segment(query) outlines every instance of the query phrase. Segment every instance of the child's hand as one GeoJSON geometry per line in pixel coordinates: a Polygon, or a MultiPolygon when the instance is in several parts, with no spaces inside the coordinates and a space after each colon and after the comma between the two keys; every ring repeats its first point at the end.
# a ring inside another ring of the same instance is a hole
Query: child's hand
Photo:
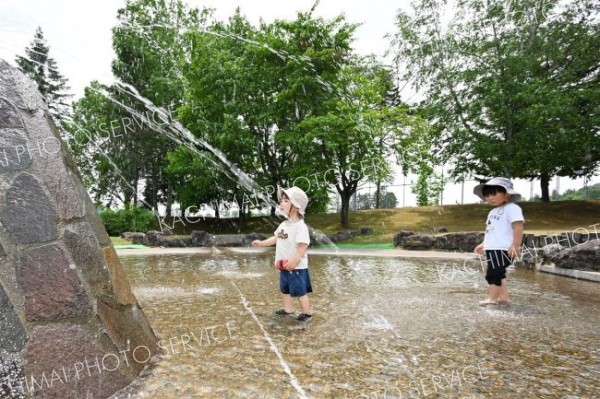
{"type": "Polygon", "coordinates": [[[254,240],[251,245],[253,246],[251,247],[260,247],[262,246],[262,242],[259,240],[254,240]]]}
{"type": "Polygon", "coordinates": [[[480,244],[474,249],[474,251],[476,254],[483,255],[484,253],[484,248],[483,244],[484,243],[480,244]]]}
{"type": "Polygon", "coordinates": [[[287,269],[288,261],[287,259],[279,259],[281,260],[277,260],[275,263],[276,268],[280,270],[285,270],[287,269]]]}
{"type": "Polygon", "coordinates": [[[509,258],[513,259],[516,258],[518,259],[520,257],[521,251],[521,247],[519,246],[512,245],[512,246],[508,248],[508,254],[509,258]]]}
{"type": "Polygon", "coordinates": [[[288,271],[292,271],[298,266],[299,262],[293,259],[291,260],[286,260],[286,262],[284,266],[284,269],[288,271]]]}

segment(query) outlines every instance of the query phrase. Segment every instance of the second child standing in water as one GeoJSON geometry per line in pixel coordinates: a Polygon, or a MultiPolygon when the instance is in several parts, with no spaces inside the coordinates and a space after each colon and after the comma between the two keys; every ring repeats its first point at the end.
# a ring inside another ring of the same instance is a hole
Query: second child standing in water
{"type": "Polygon", "coordinates": [[[524,218],[521,208],[514,203],[520,199],[521,195],[513,189],[513,184],[509,179],[502,177],[494,177],[484,184],[480,184],[474,188],[474,193],[494,208],[489,212],[486,223],[484,242],[476,247],[474,251],[478,254],[485,254],[487,264],[486,279],[489,285],[488,298],[479,304],[483,306],[509,303],[508,286],[506,279],[506,269],[512,265],[512,260],[520,255],[523,233],[524,218]]]}
{"type": "Polygon", "coordinates": [[[285,221],[280,224],[272,237],[262,241],[256,240],[251,243],[253,247],[262,247],[276,245],[275,265],[280,271],[280,290],[283,296],[283,308],[274,313],[280,316],[291,316],[294,310],[292,298],[298,298],[301,312],[297,319],[304,322],[311,321],[312,317],[309,304],[308,293],[312,293],[312,289],[308,267],[308,261],[306,252],[310,243],[309,232],[303,219],[308,202],[308,198],[302,189],[295,186],[287,189],[278,188],[279,213],[286,217],[285,221]]]}

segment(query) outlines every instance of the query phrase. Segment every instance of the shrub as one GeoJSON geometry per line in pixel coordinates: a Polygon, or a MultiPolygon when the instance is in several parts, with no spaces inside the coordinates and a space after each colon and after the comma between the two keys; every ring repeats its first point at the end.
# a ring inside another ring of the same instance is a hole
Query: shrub
{"type": "Polygon", "coordinates": [[[127,231],[134,232],[145,232],[154,228],[156,224],[156,217],[154,213],[142,207],[136,206],[130,206],[124,209],[114,210],[103,207],[99,209],[99,214],[104,224],[109,236],[118,236],[122,233],[127,231]]]}

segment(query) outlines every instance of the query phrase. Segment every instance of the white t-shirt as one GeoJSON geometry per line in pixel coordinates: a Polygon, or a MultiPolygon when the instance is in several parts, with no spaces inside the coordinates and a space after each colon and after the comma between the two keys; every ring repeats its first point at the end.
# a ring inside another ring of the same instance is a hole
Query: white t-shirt
{"type": "Polygon", "coordinates": [[[513,242],[513,232],[512,223],[518,221],[524,221],[522,210],[519,206],[513,203],[507,203],[507,204],[494,208],[489,212],[486,224],[484,243],[484,250],[508,250],[513,242]]]}
{"type": "MultiPolygon", "coordinates": [[[[276,261],[282,259],[293,259],[296,255],[297,249],[297,245],[301,243],[310,244],[309,232],[307,227],[303,220],[293,221],[285,220],[287,221],[282,222],[274,233],[277,237],[275,257],[276,261]]],[[[308,262],[306,253],[305,253],[296,269],[308,269],[308,262]]]]}

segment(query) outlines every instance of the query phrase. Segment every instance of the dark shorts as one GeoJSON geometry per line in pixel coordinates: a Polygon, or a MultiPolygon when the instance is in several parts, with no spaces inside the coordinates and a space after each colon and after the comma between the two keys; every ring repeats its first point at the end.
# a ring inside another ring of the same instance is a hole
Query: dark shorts
{"type": "Polygon", "coordinates": [[[300,297],[312,292],[312,288],[308,269],[299,269],[291,271],[280,271],[280,291],[284,294],[288,294],[294,297],[300,297]]]}
{"type": "Polygon", "coordinates": [[[508,255],[508,251],[504,250],[486,250],[485,254],[487,262],[486,280],[489,285],[494,285],[501,286],[501,280],[506,278],[506,268],[512,265],[512,261],[508,255]]]}

